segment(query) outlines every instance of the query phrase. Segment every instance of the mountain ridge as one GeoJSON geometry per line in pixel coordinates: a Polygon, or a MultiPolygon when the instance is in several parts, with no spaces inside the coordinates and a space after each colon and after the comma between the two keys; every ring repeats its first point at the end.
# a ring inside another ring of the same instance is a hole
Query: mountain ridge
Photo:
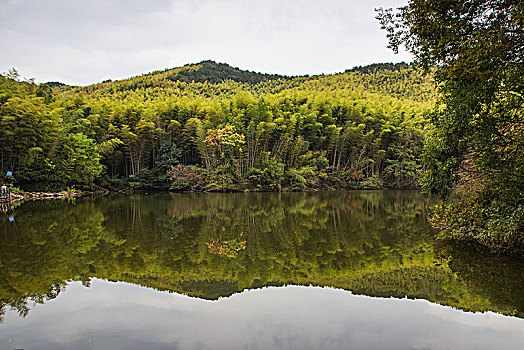
{"type": "Polygon", "coordinates": [[[341,72],[327,74],[301,75],[288,75],[265,73],[253,71],[232,66],[227,63],[218,62],[208,59],[195,63],[188,63],[182,66],[178,67],[167,68],[163,70],[155,70],[146,73],[117,80],[107,79],[101,82],[90,84],[84,86],[72,85],[67,84],[57,81],[51,81],[43,83],[51,87],[66,88],[85,88],[103,85],[105,83],[121,83],[135,79],[150,77],[163,77],[168,80],[189,83],[195,82],[215,84],[221,83],[230,80],[240,83],[257,84],[265,81],[282,79],[289,80],[300,78],[310,78],[326,76],[332,76],[349,72],[359,72],[363,74],[369,74],[381,70],[397,71],[403,68],[408,68],[410,65],[404,62],[397,63],[385,62],[353,67],[341,72]]]}

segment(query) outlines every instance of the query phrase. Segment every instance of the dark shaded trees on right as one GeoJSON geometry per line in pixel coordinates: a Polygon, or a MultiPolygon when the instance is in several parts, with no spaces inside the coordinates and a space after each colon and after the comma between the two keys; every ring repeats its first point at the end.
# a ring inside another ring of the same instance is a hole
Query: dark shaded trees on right
{"type": "Polygon", "coordinates": [[[524,2],[516,0],[464,0],[458,1],[412,0],[407,5],[396,11],[379,9],[377,17],[387,31],[391,48],[395,50],[403,43],[415,56],[417,61],[426,68],[436,67],[435,78],[439,86],[440,100],[431,116],[431,122],[435,126],[426,141],[424,156],[427,169],[424,179],[425,190],[445,195],[454,188],[458,188],[457,202],[437,209],[434,219],[435,226],[455,237],[475,239],[495,249],[523,249],[524,243],[524,2]]]}

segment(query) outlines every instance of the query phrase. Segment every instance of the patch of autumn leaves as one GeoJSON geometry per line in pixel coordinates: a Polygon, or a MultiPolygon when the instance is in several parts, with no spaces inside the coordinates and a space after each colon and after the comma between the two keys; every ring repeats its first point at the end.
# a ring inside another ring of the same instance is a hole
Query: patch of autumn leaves
{"type": "Polygon", "coordinates": [[[242,149],[241,145],[245,143],[245,138],[243,134],[239,134],[234,126],[228,125],[224,127],[216,129],[209,130],[207,136],[203,142],[212,148],[217,149],[223,159],[224,158],[226,149],[233,153],[236,149],[237,150],[242,153],[242,149]]]}
{"type": "Polygon", "coordinates": [[[218,238],[205,243],[209,250],[211,254],[221,255],[232,258],[237,257],[240,251],[246,249],[246,241],[241,239],[243,235],[241,232],[239,237],[231,240],[223,240],[218,238]]]}

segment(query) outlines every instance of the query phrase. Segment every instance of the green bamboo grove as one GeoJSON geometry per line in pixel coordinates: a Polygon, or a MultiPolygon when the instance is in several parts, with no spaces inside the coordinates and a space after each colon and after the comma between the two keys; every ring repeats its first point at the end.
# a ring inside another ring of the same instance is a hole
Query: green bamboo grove
{"type": "Polygon", "coordinates": [[[120,81],[109,81],[85,87],[73,87],[58,83],[36,84],[30,80],[22,80],[14,69],[0,76],[0,122],[1,174],[12,171],[14,185],[25,190],[62,190],[69,187],[90,188],[95,185],[110,188],[156,189],[186,191],[298,190],[348,188],[416,188],[423,169],[420,157],[426,132],[424,114],[434,103],[436,95],[432,79],[407,64],[380,64],[357,68],[333,75],[290,77],[253,73],[210,61],[200,63],[163,71],[159,71],[120,81]]]}

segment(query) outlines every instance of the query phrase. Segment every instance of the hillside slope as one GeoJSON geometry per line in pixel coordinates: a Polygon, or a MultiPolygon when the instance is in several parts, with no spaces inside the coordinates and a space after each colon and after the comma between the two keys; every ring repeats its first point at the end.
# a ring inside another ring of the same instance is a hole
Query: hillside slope
{"type": "Polygon", "coordinates": [[[375,92],[400,98],[407,98],[422,101],[432,100],[436,97],[432,80],[424,76],[422,71],[418,71],[403,63],[395,64],[375,64],[363,67],[356,67],[343,73],[327,75],[305,76],[295,77],[257,73],[235,68],[223,63],[217,63],[209,60],[194,64],[189,64],[182,67],[153,72],[135,77],[118,81],[108,81],[83,87],[72,88],[71,93],[87,93],[93,98],[121,98],[123,93],[139,98],[154,95],[153,99],[161,99],[166,96],[214,97],[221,96],[229,96],[241,91],[248,91],[256,96],[283,92],[312,91],[316,92],[325,91],[336,92],[342,97],[348,97],[352,91],[365,92],[375,92]]]}

